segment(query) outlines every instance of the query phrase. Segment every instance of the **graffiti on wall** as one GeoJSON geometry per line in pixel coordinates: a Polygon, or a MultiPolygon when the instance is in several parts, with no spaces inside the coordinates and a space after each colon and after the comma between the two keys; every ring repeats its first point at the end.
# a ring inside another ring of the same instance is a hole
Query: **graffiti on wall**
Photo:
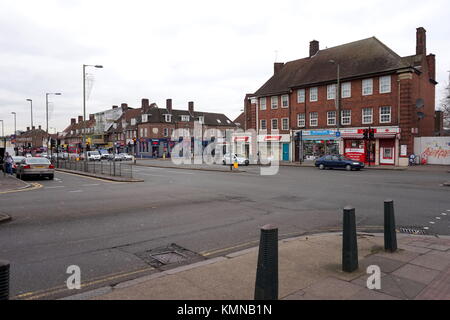
{"type": "Polygon", "coordinates": [[[426,159],[428,164],[450,164],[450,138],[446,137],[424,137],[420,138],[415,138],[415,150],[420,155],[422,159],[426,159]]]}

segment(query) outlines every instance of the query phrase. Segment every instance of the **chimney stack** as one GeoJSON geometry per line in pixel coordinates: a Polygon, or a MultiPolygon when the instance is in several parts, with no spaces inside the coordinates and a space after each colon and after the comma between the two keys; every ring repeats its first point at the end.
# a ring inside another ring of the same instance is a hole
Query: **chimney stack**
{"type": "Polygon", "coordinates": [[[141,101],[141,106],[144,110],[144,108],[149,108],[149,99],[143,98],[141,101]]]}
{"type": "Polygon", "coordinates": [[[34,131],[35,130],[35,126],[32,126],[32,130],[34,131]]]}
{"type": "Polygon", "coordinates": [[[426,45],[426,31],[423,27],[419,27],[418,29],[417,27],[416,38],[416,55],[420,55],[421,54],[426,55],[426,50],[427,52],[426,45]]]}
{"type": "Polygon", "coordinates": [[[194,112],[194,102],[190,101],[189,103],[188,101],[188,109],[191,114],[195,113],[194,112]]]}
{"type": "Polygon", "coordinates": [[[434,54],[430,54],[425,58],[427,58],[428,70],[429,74],[429,78],[433,80],[436,80],[436,61],[435,56],[434,54]]]}
{"type": "Polygon", "coordinates": [[[83,116],[78,116],[78,123],[81,123],[83,120],[83,116]]]}
{"type": "Polygon", "coordinates": [[[314,40],[310,42],[310,57],[311,57],[317,54],[317,53],[320,49],[319,45],[319,41],[315,40],[314,40]]]}
{"type": "Polygon", "coordinates": [[[77,124],[76,123],[76,118],[71,118],[71,125],[77,124]]]}
{"type": "Polygon", "coordinates": [[[38,130],[41,130],[41,125],[39,125],[38,128],[38,130]]]}
{"type": "Polygon", "coordinates": [[[118,106],[117,105],[113,105],[112,108],[113,109],[118,109],[118,106]]]}
{"type": "Polygon", "coordinates": [[[170,113],[171,115],[172,111],[172,99],[166,99],[166,108],[169,114],[170,113]]]}
{"type": "Polygon", "coordinates": [[[283,68],[284,64],[285,63],[274,63],[274,74],[276,74],[283,68]]]}
{"type": "Polygon", "coordinates": [[[27,132],[30,131],[30,127],[27,127],[27,132]]]}
{"type": "Polygon", "coordinates": [[[95,120],[95,115],[94,114],[90,114],[89,116],[89,120],[95,120]]]}

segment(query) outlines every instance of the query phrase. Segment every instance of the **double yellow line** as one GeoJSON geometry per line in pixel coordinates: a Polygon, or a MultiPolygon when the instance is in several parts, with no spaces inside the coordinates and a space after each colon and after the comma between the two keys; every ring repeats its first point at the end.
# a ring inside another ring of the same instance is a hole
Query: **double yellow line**
{"type": "Polygon", "coordinates": [[[44,186],[38,183],[31,183],[31,187],[21,189],[13,190],[6,191],[0,192],[0,194],[4,194],[20,192],[30,191],[42,188],[44,186]]]}

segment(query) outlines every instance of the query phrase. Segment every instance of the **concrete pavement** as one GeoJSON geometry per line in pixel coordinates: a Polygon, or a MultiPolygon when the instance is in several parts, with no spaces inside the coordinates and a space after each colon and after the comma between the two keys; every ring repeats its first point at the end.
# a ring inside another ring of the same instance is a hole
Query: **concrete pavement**
{"type": "MultiPolygon", "coordinates": [[[[417,236],[398,234],[399,251],[392,253],[386,253],[383,248],[383,234],[358,233],[359,269],[352,273],[341,272],[342,233],[330,233],[305,236],[279,241],[279,299],[294,300],[395,300],[400,299],[409,300],[413,299],[424,300],[450,300],[450,237],[417,236]],[[379,266],[381,270],[381,290],[369,290],[366,285],[369,275],[366,268],[373,265],[379,266]]],[[[254,294],[258,248],[257,247],[164,271],[155,270],[153,274],[147,276],[66,298],[73,300],[83,299],[110,300],[253,300],[254,294]]]]}
{"type": "Polygon", "coordinates": [[[0,193],[8,192],[11,191],[18,190],[30,187],[30,184],[16,178],[12,175],[4,175],[3,172],[0,172],[0,193]]]}

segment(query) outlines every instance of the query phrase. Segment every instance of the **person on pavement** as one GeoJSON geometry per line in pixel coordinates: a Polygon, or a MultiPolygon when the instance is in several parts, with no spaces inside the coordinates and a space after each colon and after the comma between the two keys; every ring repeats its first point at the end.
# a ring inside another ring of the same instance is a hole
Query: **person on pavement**
{"type": "Polygon", "coordinates": [[[6,173],[12,175],[12,171],[13,159],[9,153],[6,153],[5,156],[5,165],[6,173]]]}

